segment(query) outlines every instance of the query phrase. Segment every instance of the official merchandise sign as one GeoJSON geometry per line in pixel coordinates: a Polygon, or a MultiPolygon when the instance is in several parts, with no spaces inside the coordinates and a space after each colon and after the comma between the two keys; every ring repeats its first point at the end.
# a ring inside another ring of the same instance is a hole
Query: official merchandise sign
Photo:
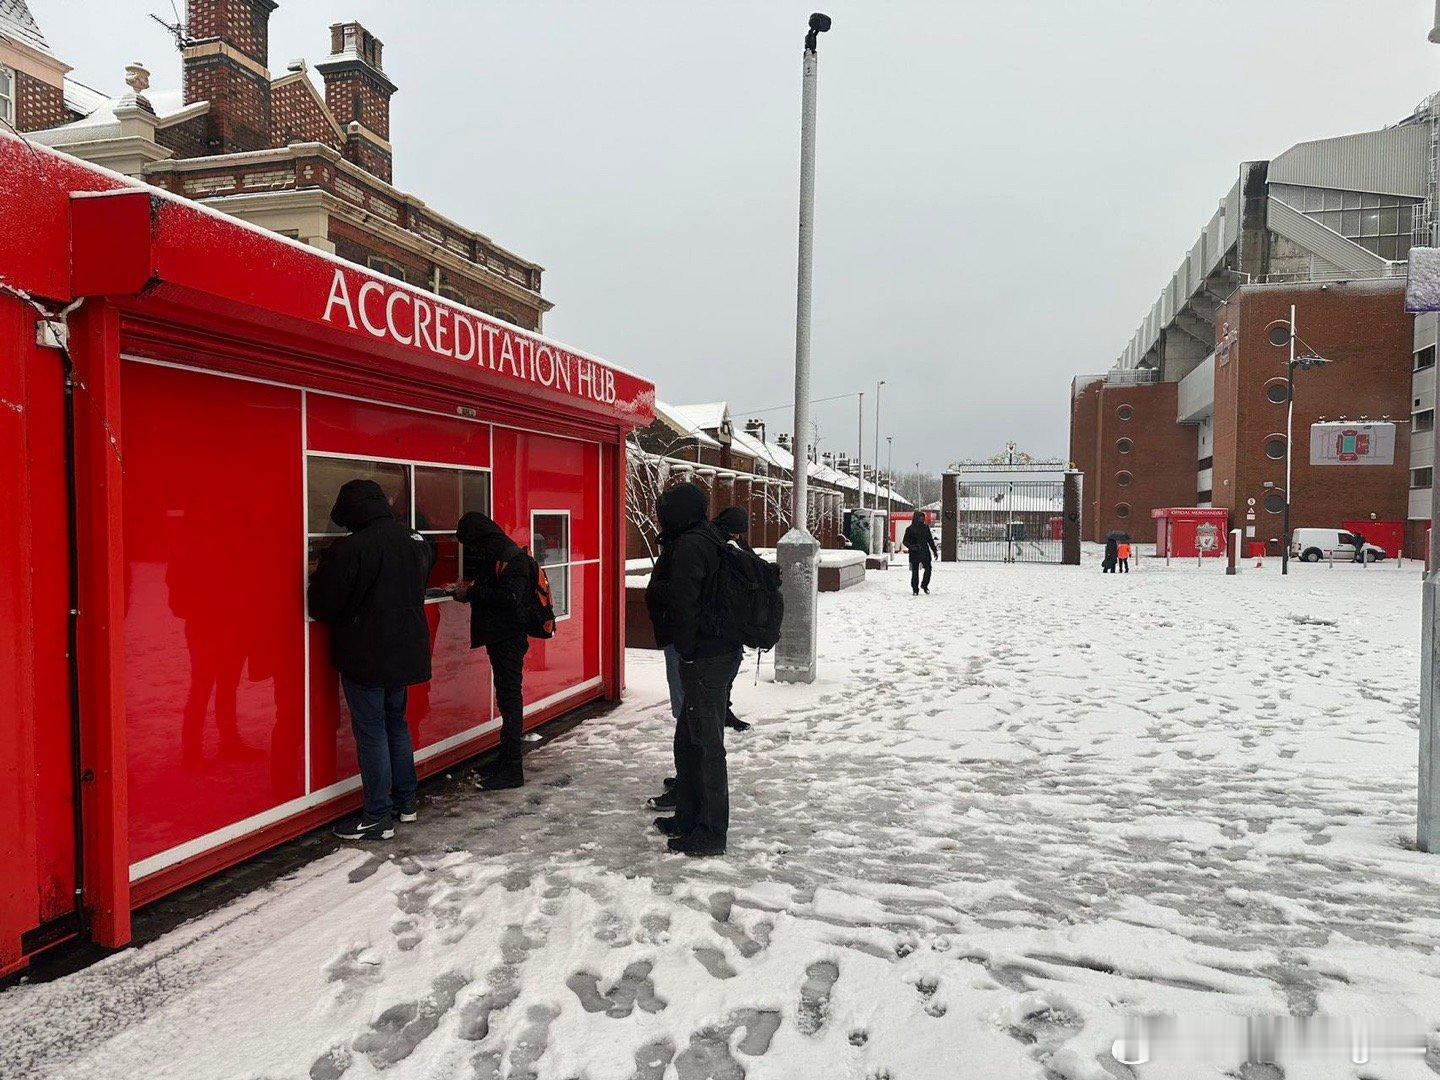
{"type": "Polygon", "coordinates": [[[1392,465],[1394,461],[1396,431],[1395,424],[1390,422],[1322,422],[1311,425],[1310,464],[1320,466],[1373,465],[1392,465]]]}

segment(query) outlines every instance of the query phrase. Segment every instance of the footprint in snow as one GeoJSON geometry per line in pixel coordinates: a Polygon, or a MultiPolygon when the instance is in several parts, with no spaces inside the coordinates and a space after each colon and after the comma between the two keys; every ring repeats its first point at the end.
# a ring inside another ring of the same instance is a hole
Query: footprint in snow
{"type": "Polygon", "coordinates": [[[801,999],[796,1023],[803,1034],[814,1035],[822,1029],[829,1015],[831,994],[839,974],[838,965],[832,961],[817,961],[806,968],[806,979],[800,990],[801,999]]]}
{"type": "Polygon", "coordinates": [[[637,1006],[644,1012],[657,1013],[663,1010],[667,1003],[656,995],[654,984],[650,976],[653,965],[648,961],[638,961],[626,967],[615,987],[606,994],[600,993],[598,976],[589,972],[576,972],[568,978],[566,984],[577,996],[586,1012],[602,1012],[615,1019],[628,1017],[637,1006]]]}
{"type": "Polygon", "coordinates": [[[422,1041],[435,1031],[441,1019],[454,1005],[458,992],[469,982],[466,977],[456,972],[446,972],[433,981],[430,994],[419,1001],[398,1004],[387,1009],[372,1023],[371,1030],[358,1037],[352,1045],[355,1050],[366,1055],[375,1068],[384,1069],[408,1057],[422,1041]]]}

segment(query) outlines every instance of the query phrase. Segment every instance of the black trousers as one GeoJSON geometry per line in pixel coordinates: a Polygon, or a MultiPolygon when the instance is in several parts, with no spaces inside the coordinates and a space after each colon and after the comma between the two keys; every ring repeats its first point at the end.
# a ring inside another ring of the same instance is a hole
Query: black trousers
{"type": "Polygon", "coordinates": [[[677,824],[682,833],[695,833],[724,844],[728,833],[728,778],[724,740],[724,726],[731,688],[739,668],[740,657],[736,652],[726,655],[681,662],[681,678],[685,697],[683,711],[676,725],[674,751],[677,773],[675,791],[677,824]]]}
{"type": "Polygon", "coordinates": [[[917,592],[922,588],[927,589],[931,579],[932,563],[928,556],[920,557],[912,553],[910,559],[912,591],[917,592]],[[923,581],[921,575],[921,569],[923,565],[923,581]]]}
{"type": "Polygon", "coordinates": [[[529,646],[528,636],[521,635],[486,645],[492,669],[496,700],[502,719],[502,727],[499,763],[519,765],[523,752],[523,665],[529,646]]]}

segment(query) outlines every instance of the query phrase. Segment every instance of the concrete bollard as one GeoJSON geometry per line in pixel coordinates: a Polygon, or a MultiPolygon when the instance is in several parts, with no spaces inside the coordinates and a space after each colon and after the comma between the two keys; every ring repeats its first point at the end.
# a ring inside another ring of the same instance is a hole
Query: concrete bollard
{"type": "Polygon", "coordinates": [[[1242,532],[1239,528],[1230,530],[1228,535],[1226,575],[1233,575],[1237,573],[1242,539],[1242,532]]]}

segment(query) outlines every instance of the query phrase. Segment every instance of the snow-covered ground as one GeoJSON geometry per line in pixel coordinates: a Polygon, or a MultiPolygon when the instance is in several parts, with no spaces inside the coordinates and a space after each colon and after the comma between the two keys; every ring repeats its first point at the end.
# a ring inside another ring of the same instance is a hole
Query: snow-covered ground
{"type": "Polygon", "coordinates": [[[671,728],[658,655],[632,653],[628,704],[544,747],[529,759],[531,787],[497,796],[445,795],[389,849],[344,850],[160,939],[56,982],[0,994],[0,1075],[107,1078],[540,1078],[544,1080],[1103,1077],[1282,1076],[1240,1064],[1271,1029],[1263,1018],[1321,1017],[1305,1033],[1333,1044],[1285,1071],[1287,1077],[1430,1077],[1437,1071],[1417,1052],[1353,1065],[1344,1026],[1362,1018],[1423,1039],[1440,1021],[1440,858],[1414,851],[1419,573],[1412,567],[1300,566],[1283,581],[1274,562],[1227,579],[1218,565],[1142,563],[1130,576],[1101,575],[1092,550],[1084,567],[938,565],[932,597],[912,598],[902,569],[871,575],[863,587],[822,597],[822,681],[809,688],[777,686],[744,670],[735,703],[756,728],[730,737],[733,827],[728,858],[701,862],[667,855],[640,802],[668,772],[671,728]],[[1129,1015],[1171,1016],[1173,1041],[1151,1043],[1149,1063],[1126,1068],[1108,1056],[1129,1015]]]}

